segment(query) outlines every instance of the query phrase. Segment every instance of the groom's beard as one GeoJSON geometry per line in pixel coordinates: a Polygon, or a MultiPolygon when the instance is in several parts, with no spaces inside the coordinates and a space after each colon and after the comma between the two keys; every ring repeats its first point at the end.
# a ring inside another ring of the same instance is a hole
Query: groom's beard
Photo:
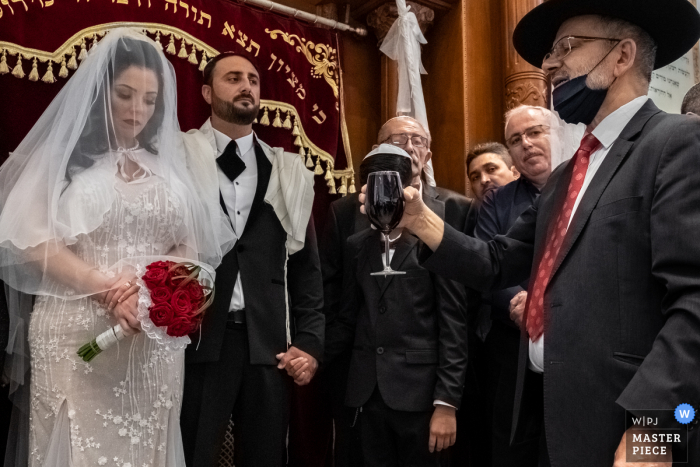
{"type": "Polygon", "coordinates": [[[230,123],[243,126],[252,124],[257,117],[259,112],[260,104],[255,104],[248,108],[244,108],[236,107],[233,102],[226,101],[217,97],[216,93],[212,93],[212,109],[213,113],[223,120],[230,123]]]}

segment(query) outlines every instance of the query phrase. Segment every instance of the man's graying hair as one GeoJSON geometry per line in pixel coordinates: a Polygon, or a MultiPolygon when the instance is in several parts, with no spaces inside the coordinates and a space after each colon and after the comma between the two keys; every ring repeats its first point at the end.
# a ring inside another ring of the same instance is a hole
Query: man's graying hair
{"type": "Polygon", "coordinates": [[[651,77],[656,58],[657,46],[653,38],[644,30],[640,27],[629,22],[621,19],[604,16],[599,16],[600,22],[604,29],[607,37],[622,39],[628,38],[633,40],[637,46],[635,61],[636,67],[640,74],[647,82],[651,82],[651,77]]]}

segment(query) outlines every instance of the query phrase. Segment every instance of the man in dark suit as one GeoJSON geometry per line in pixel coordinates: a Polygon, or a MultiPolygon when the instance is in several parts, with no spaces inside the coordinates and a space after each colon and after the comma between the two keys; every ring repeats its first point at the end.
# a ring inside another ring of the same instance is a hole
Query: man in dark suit
{"type": "MultiPolygon", "coordinates": [[[[524,16],[514,32],[514,46],[529,63],[539,63],[552,80],[554,108],[567,123],[585,123],[588,130],[576,155],[553,172],[537,201],[516,222],[506,236],[498,236],[488,243],[460,234],[429,211],[411,188],[406,189],[407,204],[402,224],[411,229],[432,251],[422,266],[483,290],[504,288],[531,276],[520,358],[514,417],[514,438],[519,437],[518,414],[521,393],[528,379],[539,378],[543,384],[545,434],[541,458],[542,465],[594,467],[627,465],[625,426],[627,412],[666,409],[658,418],[663,425],[673,423],[673,409],[682,403],[700,407],[700,246],[696,233],[700,218],[700,173],[696,170],[700,146],[700,120],[663,113],[646,96],[652,69],[667,65],[682,56],[700,37],[700,14],[687,0],[590,0],[548,0],[524,16]]],[[[695,422],[688,425],[688,447],[673,443],[673,457],[690,452],[690,463],[697,466],[700,443],[695,422]]]]}
{"type": "Polygon", "coordinates": [[[201,342],[190,345],[186,352],[184,395],[181,422],[186,459],[189,466],[214,466],[230,419],[233,415],[236,465],[243,467],[279,467],[286,464],[285,451],[292,379],[298,384],[308,384],[322,356],[325,325],[322,310],[322,282],[313,225],[310,216],[313,199],[313,173],[301,167],[297,170],[282,170],[302,163],[298,156],[267,145],[256,138],[251,126],[258,113],[260,85],[257,69],[247,58],[226,52],[211,60],[204,71],[203,97],[212,105],[212,116],[199,131],[190,132],[185,139],[190,157],[204,158],[218,174],[221,203],[238,238],[236,245],[217,268],[215,301],[203,320],[201,342]],[[281,186],[294,186],[297,191],[288,198],[281,186]],[[288,215],[286,224],[277,215],[282,212],[288,215]]]}
{"type": "MultiPolygon", "coordinates": [[[[441,201],[445,206],[445,221],[460,231],[473,230],[474,213],[473,202],[465,197],[447,189],[432,186],[424,181],[423,172],[424,165],[432,156],[428,136],[420,123],[411,117],[403,116],[390,119],[383,125],[378,134],[378,142],[375,148],[382,143],[388,141],[403,149],[412,156],[412,170],[411,185],[422,191],[423,199],[441,201]],[[390,137],[396,135],[395,141],[390,137]],[[405,139],[400,135],[408,135],[405,139]]],[[[357,194],[351,194],[332,203],[330,209],[323,235],[319,242],[324,288],[324,310],[327,326],[335,320],[341,305],[343,273],[348,261],[345,248],[348,237],[370,227],[370,222],[360,212],[357,194]]],[[[350,352],[345,352],[323,371],[328,395],[333,402],[333,415],[335,422],[335,443],[334,456],[337,467],[361,465],[361,453],[359,449],[359,428],[355,421],[355,410],[349,409],[344,405],[350,356],[350,352]]],[[[463,444],[463,439],[458,437],[458,446],[463,444]]],[[[459,422],[462,414],[458,413],[459,422]]],[[[467,391],[471,390],[468,384],[467,391]]]]}
{"type": "MultiPolygon", "coordinates": [[[[395,230],[388,236],[395,246],[388,253],[392,267],[406,274],[385,277],[371,276],[372,271],[382,271],[381,233],[369,227],[347,239],[345,269],[343,275],[343,300],[340,313],[328,328],[325,359],[330,363],[342,352],[352,349],[345,401],[348,406],[363,411],[359,416],[362,429],[362,450],[367,464],[374,466],[405,465],[440,465],[436,453],[454,444],[457,429],[455,411],[460,405],[467,363],[465,290],[461,285],[428,273],[418,265],[419,241],[414,235],[395,230]]],[[[410,156],[403,150],[383,143],[365,158],[360,169],[363,177],[376,170],[397,170],[405,180],[410,177],[410,156]]],[[[435,211],[444,215],[444,203],[429,198],[429,203],[435,211]]]]}
{"type": "MultiPolygon", "coordinates": [[[[542,419],[541,402],[533,401],[525,407],[520,419],[528,421],[520,441],[511,445],[510,439],[514,398],[516,385],[520,336],[520,327],[510,317],[511,300],[526,294],[527,284],[527,279],[521,284],[487,294],[484,301],[489,311],[479,328],[487,330],[484,346],[487,362],[487,376],[486,380],[491,426],[492,467],[527,466],[537,466],[542,419]]],[[[474,235],[481,240],[488,241],[499,235],[505,235],[521,214],[535,202],[551,173],[552,132],[550,127],[557,123],[550,111],[541,107],[521,106],[506,113],[505,135],[513,165],[520,175],[518,179],[485,194],[482,202],[474,235]]]]}

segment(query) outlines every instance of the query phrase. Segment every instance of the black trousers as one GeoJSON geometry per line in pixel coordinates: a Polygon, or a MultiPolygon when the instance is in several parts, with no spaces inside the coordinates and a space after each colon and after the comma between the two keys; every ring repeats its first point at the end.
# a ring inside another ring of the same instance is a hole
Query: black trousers
{"type": "Polygon", "coordinates": [[[284,370],[279,370],[274,366],[250,364],[248,338],[245,326],[228,324],[219,362],[186,364],[184,392],[181,423],[186,462],[189,467],[212,467],[217,465],[220,451],[231,415],[234,421],[234,454],[236,467],[281,467],[286,465],[286,437],[289,418],[291,381],[284,370]]]}
{"type": "Polygon", "coordinates": [[[376,387],[373,394],[363,407],[360,415],[361,423],[361,440],[365,467],[440,467],[440,456],[438,452],[430,453],[428,448],[429,438],[429,425],[433,410],[418,412],[412,412],[393,410],[385,404],[378,389],[376,387]]]}
{"type": "Polygon", "coordinates": [[[498,320],[493,320],[491,328],[485,342],[485,349],[488,357],[488,367],[487,392],[489,399],[491,438],[491,466],[496,467],[538,467],[540,437],[542,430],[542,399],[541,380],[538,388],[537,375],[533,373],[527,376],[519,420],[520,434],[511,446],[511,436],[520,340],[520,330],[507,325],[498,320]]]}

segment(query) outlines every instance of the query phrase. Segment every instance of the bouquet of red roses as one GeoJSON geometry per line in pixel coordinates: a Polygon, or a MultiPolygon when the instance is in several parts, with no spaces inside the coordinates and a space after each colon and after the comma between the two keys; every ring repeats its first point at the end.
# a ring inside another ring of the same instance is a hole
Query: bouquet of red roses
{"type": "MultiPolygon", "coordinates": [[[[213,285],[206,285],[208,281],[200,279],[203,268],[189,262],[158,261],[146,266],[144,274],[136,282],[141,286],[139,292],[138,317],[142,328],[151,338],[183,348],[190,342],[187,336],[195,332],[200,327],[204,312],[213,301],[214,295],[213,285]]],[[[104,350],[125,337],[119,324],[79,348],[78,355],[87,363],[104,350]]]]}

